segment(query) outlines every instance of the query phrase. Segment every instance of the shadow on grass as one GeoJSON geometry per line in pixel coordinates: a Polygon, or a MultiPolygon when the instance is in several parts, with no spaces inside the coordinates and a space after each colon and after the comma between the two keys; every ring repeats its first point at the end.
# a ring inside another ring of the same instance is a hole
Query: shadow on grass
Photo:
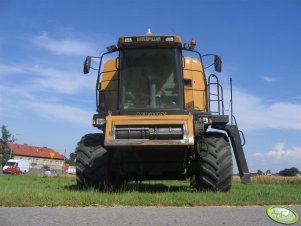
{"type": "Polygon", "coordinates": [[[94,188],[84,189],[80,188],[76,185],[68,185],[64,187],[66,189],[72,191],[96,191],[110,193],[116,193],[137,192],[157,193],[166,192],[180,192],[191,191],[195,190],[188,185],[169,185],[162,183],[145,183],[141,182],[135,183],[136,182],[132,182],[123,186],[104,188],[106,189],[100,189],[94,188]]]}

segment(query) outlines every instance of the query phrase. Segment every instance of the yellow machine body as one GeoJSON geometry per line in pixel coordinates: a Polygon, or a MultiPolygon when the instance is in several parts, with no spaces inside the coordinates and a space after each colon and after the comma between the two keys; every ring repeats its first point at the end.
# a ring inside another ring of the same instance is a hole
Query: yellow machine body
{"type": "MultiPolygon", "coordinates": [[[[110,114],[106,117],[105,142],[105,146],[124,146],[131,145],[135,146],[154,145],[194,145],[194,136],[193,119],[192,115],[166,115],[163,108],[162,112],[156,112],[154,115],[146,113],[145,115],[130,115],[114,116],[110,114]],[[184,136],[180,139],[176,140],[159,140],[137,139],[130,139],[124,140],[116,139],[114,133],[116,125],[122,125],[135,126],[139,125],[148,126],[162,125],[162,124],[167,126],[180,125],[183,129],[184,136]]],[[[201,111],[206,111],[206,81],[201,62],[195,58],[189,57],[183,57],[182,61],[183,63],[183,76],[185,109],[188,111],[194,110],[201,111]]],[[[100,86],[101,92],[104,98],[102,98],[104,109],[101,109],[105,112],[111,112],[117,110],[118,94],[118,58],[110,59],[104,64],[100,86]]]]}

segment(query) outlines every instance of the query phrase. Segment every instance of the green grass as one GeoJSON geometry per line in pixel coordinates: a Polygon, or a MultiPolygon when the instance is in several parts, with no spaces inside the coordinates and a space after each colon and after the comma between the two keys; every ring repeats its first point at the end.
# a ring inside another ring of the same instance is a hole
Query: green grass
{"type": "Polygon", "coordinates": [[[77,189],[74,177],[48,177],[24,175],[18,176],[4,175],[0,175],[0,206],[13,207],[17,207],[48,206],[52,207],[57,206],[68,206],[72,207],[85,206],[227,206],[266,205],[279,204],[283,205],[296,204],[301,204],[301,180],[294,180],[287,183],[282,183],[270,181],[257,182],[250,185],[243,185],[234,179],[232,190],[226,193],[220,192],[198,192],[189,187],[189,181],[154,181],[139,183],[131,183],[125,188],[120,191],[110,191],[102,192],[95,190],[86,190],[82,191],[77,189]]]}

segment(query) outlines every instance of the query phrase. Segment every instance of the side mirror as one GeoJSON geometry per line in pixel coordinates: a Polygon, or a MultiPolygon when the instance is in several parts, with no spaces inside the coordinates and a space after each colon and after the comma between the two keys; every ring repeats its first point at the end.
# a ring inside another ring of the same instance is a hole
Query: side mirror
{"type": "Polygon", "coordinates": [[[222,68],[222,61],[220,56],[216,55],[214,55],[214,63],[215,71],[217,72],[221,72],[222,68]]]}
{"type": "Polygon", "coordinates": [[[91,64],[91,57],[89,56],[87,56],[84,63],[84,69],[83,70],[84,74],[85,74],[89,73],[91,64]]]}

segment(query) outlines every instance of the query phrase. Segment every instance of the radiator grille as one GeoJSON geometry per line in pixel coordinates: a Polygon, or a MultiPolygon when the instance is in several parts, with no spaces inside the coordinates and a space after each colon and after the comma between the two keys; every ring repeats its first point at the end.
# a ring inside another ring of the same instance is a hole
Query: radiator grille
{"type": "Polygon", "coordinates": [[[183,125],[145,125],[133,126],[123,125],[119,125],[115,127],[115,139],[139,139],[160,140],[178,140],[183,139],[184,135],[183,129],[183,125]]]}

